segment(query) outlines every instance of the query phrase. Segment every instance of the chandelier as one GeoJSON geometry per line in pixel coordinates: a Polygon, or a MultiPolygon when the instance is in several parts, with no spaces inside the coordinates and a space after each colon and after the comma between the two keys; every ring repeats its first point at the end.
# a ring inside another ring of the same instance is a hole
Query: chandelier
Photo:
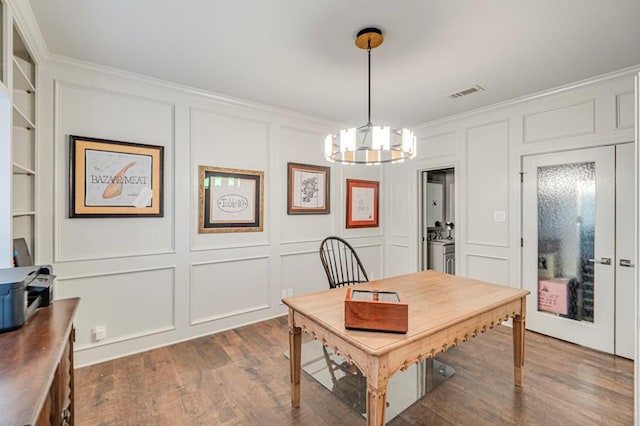
{"type": "Polygon", "coordinates": [[[358,48],[366,49],[368,53],[368,120],[366,124],[360,127],[343,129],[336,134],[330,134],[325,139],[325,158],[332,162],[338,162],[346,164],[358,164],[377,165],[383,163],[395,163],[414,158],[416,154],[416,137],[410,129],[393,129],[388,126],[374,126],[371,121],[371,50],[381,45],[383,41],[382,31],[377,28],[365,28],[357,33],[355,43],[358,48]]]}

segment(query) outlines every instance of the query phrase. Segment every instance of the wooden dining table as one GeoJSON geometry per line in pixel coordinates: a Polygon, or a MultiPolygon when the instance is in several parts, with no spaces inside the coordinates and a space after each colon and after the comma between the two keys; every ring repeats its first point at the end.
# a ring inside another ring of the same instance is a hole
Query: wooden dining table
{"type": "Polygon", "coordinates": [[[514,381],[516,387],[522,387],[524,380],[525,326],[526,297],[530,291],[441,273],[431,270],[382,279],[359,285],[359,289],[397,292],[402,303],[408,303],[408,332],[404,334],[351,330],[344,327],[344,306],[346,287],[338,288],[282,299],[288,309],[291,391],[292,406],[297,408],[300,404],[301,342],[302,331],[308,333],[353,364],[366,376],[367,388],[366,405],[368,425],[384,425],[388,380],[395,373],[449,349],[512,318],[514,381]]]}

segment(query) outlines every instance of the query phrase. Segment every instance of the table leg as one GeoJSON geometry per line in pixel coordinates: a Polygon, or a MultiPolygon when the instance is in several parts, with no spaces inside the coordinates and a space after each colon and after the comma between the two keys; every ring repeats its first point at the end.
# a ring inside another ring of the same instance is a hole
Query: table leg
{"type": "Polygon", "coordinates": [[[514,382],[516,387],[523,387],[524,383],[524,368],[525,346],[525,321],[524,312],[520,315],[516,316],[513,320],[513,346],[514,368],[514,382]]]}
{"type": "Polygon", "coordinates": [[[379,370],[375,371],[371,371],[371,375],[367,377],[367,398],[366,402],[367,418],[367,426],[383,426],[385,423],[386,395],[387,389],[387,378],[379,375],[379,370]]]}
{"type": "Polygon", "coordinates": [[[300,389],[301,367],[301,334],[302,332],[300,327],[296,327],[293,323],[293,312],[289,311],[289,340],[290,362],[291,397],[291,403],[294,408],[298,408],[300,404],[300,389]]]}

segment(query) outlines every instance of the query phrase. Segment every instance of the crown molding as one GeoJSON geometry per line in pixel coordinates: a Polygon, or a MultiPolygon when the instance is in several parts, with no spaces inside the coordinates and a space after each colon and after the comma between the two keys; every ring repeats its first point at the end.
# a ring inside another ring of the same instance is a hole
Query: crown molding
{"type": "MultiPolygon", "coordinates": [[[[78,68],[94,72],[102,73],[188,94],[199,96],[221,104],[249,108],[312,122],[321,126],[340,127],[340,123],[298,112],[230,96],[137,73],[106,66],[51,53],[41,32],[28,1],[12,0],[5,0],[6,4],[10,6],[20,29],[22,30],[26,44],[36,61],[40,64],[45,61],[78,68]]],[[[586,79],[501,102],[411,126],[415,130],[427,128],[466,118],[483,113],[489,112],[586,86],[626,76],[634,75],[640,72],[640,64],[625,68],[586,79]]]]}
{"type": "Polygon", "coordinates": [[[221,104],[229,105],[253,109],[285,116],[312,122],[322,126],[328,126],[335,127],[336,123],[306,114],[290,110],[226,95],[191,86],[176,83],[142,74],[94,63],[52,53],[48,53],[46,58],[50,63],[65,66],[78,68],[85,71],[106,74],[111,76],[125,79],[161,88],[180,92],[184,94],[196,95],[221,104]]]}
{"type": "Polygon", "coordinates": [[[36,63],[40,63],[47,58],[49,51],[36,19],[30,6],[28,1],[14,0],[5,0],[5,4],[10,7],[17,25],[21,32],[24,40],[23,40],[36,63]]]}
{"type": "Polygon", "coordinates": [[[583,87],[615,79],[621,77],[632,76],[640,72],[640,64],[599,75],[575,82],[549,89],[515,98],[505,101],[478,108],[416,125],[412,127],[415,130],[425,129],[431,127],[474,116],[483,113],[494,111],[537,99],[546,97],[583,87]]]}

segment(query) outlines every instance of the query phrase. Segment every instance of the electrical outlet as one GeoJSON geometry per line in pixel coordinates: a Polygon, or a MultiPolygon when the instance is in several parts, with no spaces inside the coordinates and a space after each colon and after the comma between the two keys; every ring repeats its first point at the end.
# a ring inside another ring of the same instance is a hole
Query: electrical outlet
{"type": "Polygon", "coordinates": [[[287,290],[287,297],[292,297],[293,295],[293,290],[294,289],[290,288],[288,289],[287,290]]]}
{"type": "Polygon", "coordinates": [[[95,341],[100,341],[105,339],[107,335],[107,329],[106,325],[98,325],[93,327],[92,331],[94,336],[95,341]]]}
{"type": "Polygon", "coordinates": [[[281,289],[281,299],[284,298],[288,297],[287,294],[287,289],[281,289]]]}

